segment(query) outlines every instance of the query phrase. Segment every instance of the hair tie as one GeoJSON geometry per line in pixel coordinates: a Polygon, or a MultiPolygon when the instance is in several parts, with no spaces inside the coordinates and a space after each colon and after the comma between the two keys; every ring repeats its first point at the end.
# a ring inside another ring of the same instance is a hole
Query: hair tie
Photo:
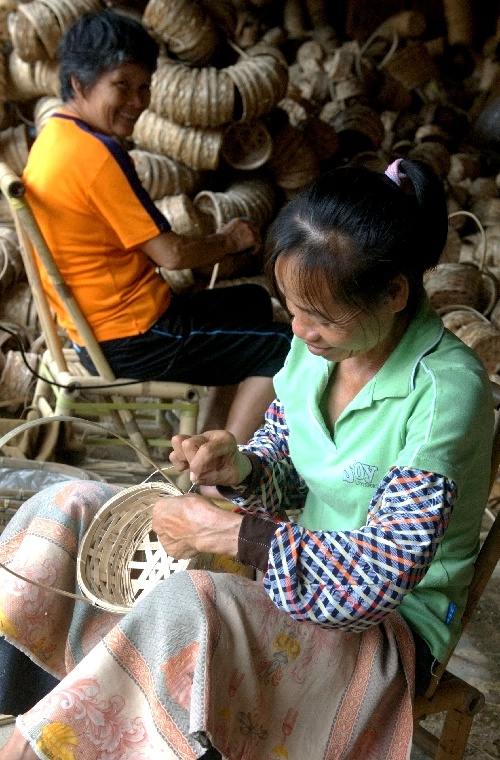
{"type": "Polygon", "coordinates": [[[403,160],[402,158],[398,158],[387,167],[385,171],[385,175],[401,189],[406,195],[415,195],[415,191],[413,183],[409,176],[400,168],[400,165],[403,160]]]}
{"type": "Polygon", "coordinates": [[[407,175],[399,168],[401,163],[403,159],[399,158],[394,161],[387,167],[385,171],[385,175],[401,188],[403,184],[403,182],[407,179],[407,175]]]}

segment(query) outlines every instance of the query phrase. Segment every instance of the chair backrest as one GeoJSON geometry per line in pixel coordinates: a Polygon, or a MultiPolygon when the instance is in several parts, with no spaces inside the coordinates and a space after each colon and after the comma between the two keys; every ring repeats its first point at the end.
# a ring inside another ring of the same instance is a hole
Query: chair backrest
{"type": "MultiPolygon", "coordinates": [[[[469,588],[466,607],[461,622],[461,630],[462,632],[470,620],[486,586],[491,577],[496,566],[500,560],[500,511],[493,522],[482,545],[474,565],[474,574],[469,588]]],[[[495,415],[495,419],[490,474],[490,493],[494,485],[500,464],[500,384],[492,380],[491,385],[495,415]]],[[[445,670],[449,659],[441,664],[434,671],[434,677],[425,696],[430,698],[435,690],[439,681],[445,670]]]]}
{"type": "MultiPolygon", "coordinates": [[[[68,373],[68,367],[64,355],[61,342],[41,280],[34,254],[35,249],[56,290],[72,319],[76,328],[83,340],[84,345],[100,377],[111,384],[117,379],[102,351],[89,324],[69,288],[65,282],[25,197],[25,187],[22,181],[7,164],[0,162],[0,189],[7,200],[14,220],[26,272],[49,351],[57,366],[58,371],[68,373]]],[[[121,405],[118,414],[132,443],[140,450],[149,456],[150,448],[143,434],[140,430],[133,412],[129,408],[125,408],[124,400],[116,391],[110,390],[109,394],[113,402],[121,405]]],[[[152,460],[140,458],[143,464],[150,465],[152,460]]]]}
{"type": "Polygon", "coordinates": [[[65,363],[59,338],[42,285],[33,251],[36,251],[53,284],[56,291],[71,317],[100,376],[112,382],[116,378],[102,351],[88,322],[62,276],[58,266],[49,248],[25,197],[25,188],[22,181],[7,164],[0,162],[0,188],[9,204],[15,223],[27,276],[32,290],[43,331],[50,350],[63,372],[65,363]]]}

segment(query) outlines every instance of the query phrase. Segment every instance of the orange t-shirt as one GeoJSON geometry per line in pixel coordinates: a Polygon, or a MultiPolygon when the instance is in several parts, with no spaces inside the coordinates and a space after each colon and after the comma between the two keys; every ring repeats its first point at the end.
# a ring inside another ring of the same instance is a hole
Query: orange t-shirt
{"type": "MultiPolygon", "coordinates": [[[[138,246],[171,228],[142,186],[128,154],[113,138],[94,132],[83,122],[64,109],[48,120],[32,146],[23,176],[27,191],[27,197],[41,230],[66,282],[99,341],[136,335],[147,331],[167,309],[171,298],[169,286],[156,271],[156,265],[138,246]]],[[[41,265],[42,283],[59,323],[77,344],[84,344],[41,265]]]]}

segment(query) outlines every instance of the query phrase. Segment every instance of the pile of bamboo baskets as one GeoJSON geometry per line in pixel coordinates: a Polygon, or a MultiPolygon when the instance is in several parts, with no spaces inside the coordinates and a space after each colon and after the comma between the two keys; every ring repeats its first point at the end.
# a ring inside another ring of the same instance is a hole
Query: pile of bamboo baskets
{"type": "MultiPolygon", "coordinates": [[[[327,0],[246,0],[151,0],[143,5],[142,23],[160,43],[161,53],[153,78],[150,105],[137,122],[129,150],[142,183],[177,233],[200,236],[217,230],[235,215],[253,218],[264,235],[279,207],[329,167],[353,161],[381,172],[396,157],[418,158],[429,163],[445,183],[448,194],[450,226],[448,242],[437,270],[429,273],[425,285],[432,302],[442,314],[445,324],[478,352],[491,375],[500,373],[500,168],[473,143],[473,126],[482,108],[500,92],[500,66],[495,55],[500,33],[486,40],[464,81],[451,90],[441,72],[449,45],[471,45],[471,0],[443,2],[447,35],[432,37],[424,14],[406,10],[389,17],[368,32],[357,33],[356,0],[350,0],[346,30],[334,29],[327,0]]],[[[63,33],[78,15],[101,6],[98,0],[0,0],[0,158],[21,174],[33,139],[60,104],[56,48],[63,33]]],[[[0,223],[8,232],[0,238],[2,307],[0,319],[21,322],[18,329],[29,349],[37,331],[23,274],[14,261],[15,238],[4,203],[0,200],[0,223]]],[[[243,257],[220,271],[233,281],[261,273],[243,257]]],[[[209,279],[207,272],[162,273],[180,291],[193,287],[197,275],[209,279]]]]}

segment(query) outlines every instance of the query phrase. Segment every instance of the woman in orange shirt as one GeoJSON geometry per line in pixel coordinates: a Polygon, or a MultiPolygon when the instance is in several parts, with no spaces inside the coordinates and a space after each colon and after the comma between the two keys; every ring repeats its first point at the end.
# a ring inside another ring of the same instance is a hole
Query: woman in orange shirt
{"type": "MultiPolygon", "coordinates": [[[[46,122],[32,147],[23,177],[31,206],[63,276],[89,322],[116,376],[145,380],[170,380],[209,386],[215,389],[205,419],[205,429],[225,427],[244,443],[260,424],[274,395],[272,377],[281,368],[291,343],[289,324],[273,322],[271,301],[266,289],[253,284],[182,295],[174,294],[157,271],[158,266],[171,270],[210,266],[228,255],[250,250],[257,252],[261,244],[258,232],[252,222],[240,218],[229,221],[219,232],[199,239],[175,234],[141,184],[130,157],[119,141],[131,137],[136,121],[149,103],[151,74],[156,67],[159,46],[138,22],[111,10],[82,15],[62,38],[59,52],[61,95],[65,105],[46,122]]],[[[86,367],[95,372],[82,340],[41,266],[42,282],[61,326],[66,330],[86,367]]]]}

